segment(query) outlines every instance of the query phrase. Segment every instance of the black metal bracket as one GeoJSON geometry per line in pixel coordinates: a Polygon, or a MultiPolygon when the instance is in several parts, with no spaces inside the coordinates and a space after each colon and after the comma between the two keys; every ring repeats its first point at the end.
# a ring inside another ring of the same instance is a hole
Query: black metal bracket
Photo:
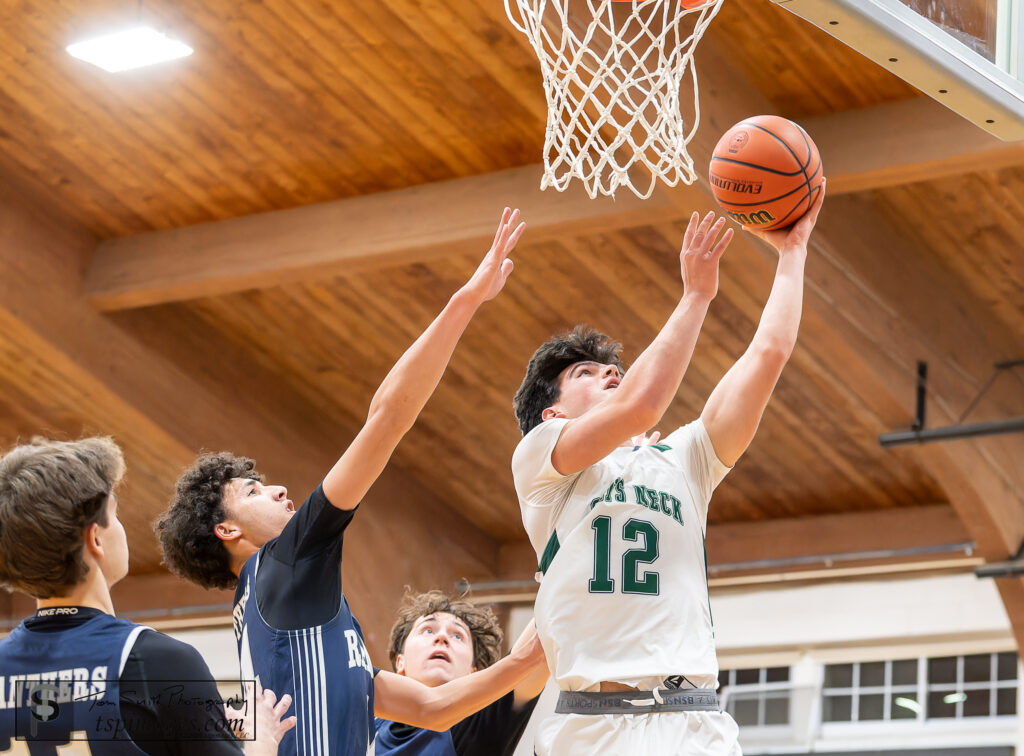
{"type": "Polygon", "coordinates": [[[974,569],[975,575],[980,578],[998,578],[1015,577],[1024,575],[1024,543],[1023,541],[1015,556],[1006,562],[991,563],[979,566],[974,569]]]}
{"type": "Polygon", "coordinates": [[[1024,365],[1024,359],[996,363],[992,375],[961,415],[956,424],[941,428],[925,429],[925,416],[927,393],[927,362],[918,362],[915,417],[909,431],[896,431],[879,435],[879,442],[882,447],[889,447],[914,443],[921,443],[1018,432],[1024,432],[1024,417],[1012,418],[1007,420],[968,424],[962,422],[978,403],[1002,371],[1010,372],[1024,387],[1024,378],[1014,369],[1024,365]]]}

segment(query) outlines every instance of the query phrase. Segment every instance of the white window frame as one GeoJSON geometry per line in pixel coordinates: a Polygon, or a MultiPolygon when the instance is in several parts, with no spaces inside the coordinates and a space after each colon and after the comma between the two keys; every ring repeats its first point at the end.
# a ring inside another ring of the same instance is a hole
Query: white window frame
{"type": "Polygon", "coordinates": [[[947,721],[968,722],[1016,717],[1021,714],[1001,715],[996,713],[998,689],[1018,689],[1022,682],[1019,677],[1009,680],[998,680],[998,658],[1001,652],[984,652],[989,656],[990,680],[982,682],[964,682],[965,657],[984,654],[963,654],[951,655],[956,661],[956,678],[954,682],[931,684],[928,679],[928,663],[930,659],[945,658],[937,656],[917,657],[917,678],[915,684],[892,685],[892,666],[894,662],[912,660],[901,659],[849,662],[841,663],[852,665],[851,687],[839,688],[822,686],[822,724],[827,725],[854,725],[913,722],[928,723],[947,721]],[[928,697],[931,692],[955,694],[989,690],[989,714],[985,716],[969,717],[963,714],[963,700],[958,700],[955,705],[955,717],[931,717],[928,711],[928,697]],[[848,695],[851,699],[851,720],[824,721],[824,699],[848,695]],[[891,717],[893,699],[900,693],[908,692],[913,687],[920,707],[914,718],[909,717],[897,719],[891,717]],[[860,720],[859,704],[861,695],[883,695],[883,719],[860,720]],[[860,685],[861,665],[880,662],[885,663],[883,685],[865,687],[860,685]]]}
{"type": "MultiPolygon", "coordinates": [[[[740,725],[746,730],[756,731],[757,735],[771,738],[785,736],[793,731],[794,714],[793,709],[794,699],[792,693],[794,686],[792,679],[792,667],[787,665],[758,666],[759,676],[757,683],[738,684],[734,682],[722,682],[723,695],[720,703],[723,711],[727,711],[730,703],[735,696],[757,696],[758,706],[758,725],[740,725]],[[764,723],[769,694],[783,692],[787,694],[787,724],[775,724],[769,725],[764,723]],[[785,666],[789,671],[790,680],[767,683],[767,669],[785,666]]],[[[735,680],[735,672],[754,668],[752,666],[720,671],[729,680],[735,680]]]]}

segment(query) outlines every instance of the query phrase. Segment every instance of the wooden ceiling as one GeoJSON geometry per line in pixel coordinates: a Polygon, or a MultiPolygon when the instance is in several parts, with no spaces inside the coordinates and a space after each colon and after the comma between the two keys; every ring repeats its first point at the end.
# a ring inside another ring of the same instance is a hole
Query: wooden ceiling
{"type": "MultiPolygon", "coordinates": [[[[294,208],[421,186],[428,200],[450,179],[485,180],[474,193],[488,208],[470,222],[490,226],[504,204],[533,203],[535,219],[553,199],[521,197],[499,173],[540,161],[546,113],[536,57],[505,19],[503,4],[407,0],[338,3],[325,0],[144,0],[140,12],[131,0],[27,0],[0,4],[0,171],[6,176],[0,280],[0,439],[6,446],[35,434],[111,433],[125,446],[129,467],[123,506],[136,576],[160,571],[150,523],[166,501],[178,471],[201,446],[250,453],[300,497],[357,431],[378,381],[469,274],[487,244],[480,232],[459,236],[460,207],[426,205],[436,249],[428,255],[368,253],[357,267],[342,260],[275,278],[275,253],[252,238],[252,267],[270,266],[256,284],[246,254],[221,262],[219,284],[97,310],[86,294],[112,240],[144,233],[124,268],[137,273],[160,265],[157,247],[173,230],[294,208]],[[135,21],[135,15],[190,42],[197,52],[183,61],[114,76],[71,58],[62,48],[98,30],[135,21]]],[[[1024,539],[1020,440],[1015,436],[904,452],[880,449],[877,434],[911,423],[916,360],[929,359],[933,377],[930,424],[954,420],[989,377],[993,361],[1024,357],[1024,147],[998,144],[925,100],[904,82],[766,0],[727,0],[698,53],[705,120],[693,151],[703,160],[723,129],[750,112],[773,112],[807,122],[837,180],[812,251],[802,337],[752,448],[717,492],[710,519],[718,527],[828,515],[864,514],[853,548],[872,548],[872,516],[887,510],[952,506],[987,558],[1004,558],[1024,539]]],[[[507,290],[472,322],[443,381],[360,518],[366,554],[387,550],[395,564],[382,590],[368,567],[345,577],[382,621],[402,581],[528,577],[500,555],[524,544],[508,463],[519,436],[510,403],[533,348],[553,333],[584,321],[623,340],[629,360],[652,338],[680,294],[676,253],[689,209],[712,209],[708,196],[696,188],[660,193],[646,207],[622,197],[600,223],[580,209],[530,225],[507,290]],[[433,544],[445,543],[450,563],[424,572],[418,565],[438,559],[433,544]],[[416,537],[393,530],[406,514],[416,537]]],[[[749,340],[770,286],[774,255],[749,238],[736,241],[723,262],[721,287],[667,426],[688,421],[749,340]]],[[[999,381],[971,417],[1024,415],[1024,391],[1010,379],[999,381]]],[[[401,194],[381,199],[391,234],[426,227],[401,194]]],[[[302,218],[279,216],[290,238],[315,233],[342,248],[363,228],[304,227],[302,218]]],[[[173,249],[169,253],[216,267],[218,250],[173,249]]],[[[1004,580],[1008,606],[1024,605],[1024,585],[1004,580]]]]}

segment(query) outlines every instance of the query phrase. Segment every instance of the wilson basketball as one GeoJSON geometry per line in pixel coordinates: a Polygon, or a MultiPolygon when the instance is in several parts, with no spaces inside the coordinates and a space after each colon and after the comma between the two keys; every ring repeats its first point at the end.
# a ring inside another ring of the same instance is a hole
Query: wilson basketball
{"type": "Polygon", "coordinates": [[[823,172],[818,150],[806,132],[798,124],[778,116],[762,115],[745,119],[728,130],[715,147],[709,169],[711,189],[722,209],[737,222],[754,229],[769,230],[787,227],[794,223],[809,209],[821,187],[823,172]]]}

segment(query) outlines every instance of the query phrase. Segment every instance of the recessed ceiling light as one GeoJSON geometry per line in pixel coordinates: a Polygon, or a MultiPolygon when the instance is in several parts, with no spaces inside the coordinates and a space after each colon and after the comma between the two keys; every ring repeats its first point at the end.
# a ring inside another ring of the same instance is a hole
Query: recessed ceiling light
{"type": "Polygon", "coordinates": [[[149,27],[138,27],[69,45],[66,49],[72,56],[97,66],[109,72],[119,72],[192,55],[193,49],[182,42],[172,39],[149,27]]]}

